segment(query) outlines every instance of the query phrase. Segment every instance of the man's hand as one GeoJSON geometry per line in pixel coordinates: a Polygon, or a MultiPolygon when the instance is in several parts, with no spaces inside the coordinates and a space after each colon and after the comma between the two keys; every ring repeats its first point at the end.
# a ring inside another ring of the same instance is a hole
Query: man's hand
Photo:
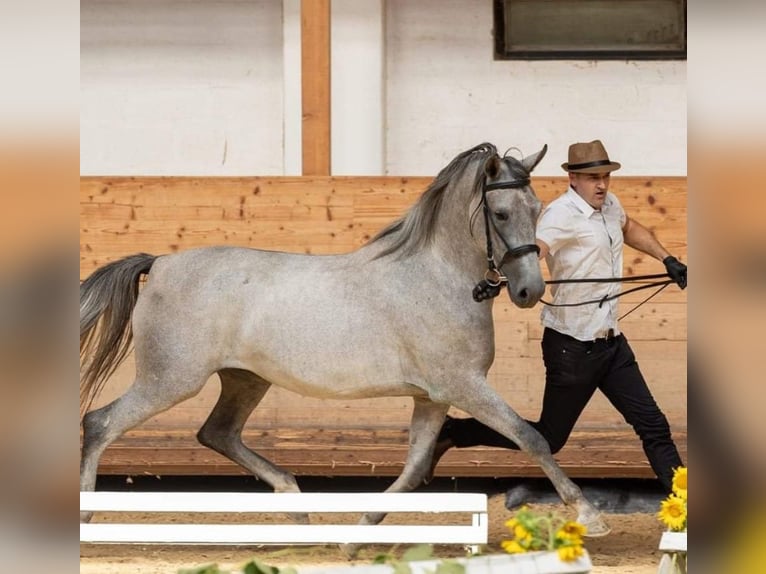
{"type": "Polygon", "coordinates": [[[687,284],[687,266],[679,261],[675,256],[668,256],[662,261],[666,268],[667,273],[673,281],[677,283],[682,290],[686,288],[687,284]]]}
{"type": "Polygon", "coordinates": [[[483,279],[475,286],[472,293],[474,301],[479,302],[498,296],[502,288],[502,284],[496,285],[490,285],[486,279],[483,279]]]}

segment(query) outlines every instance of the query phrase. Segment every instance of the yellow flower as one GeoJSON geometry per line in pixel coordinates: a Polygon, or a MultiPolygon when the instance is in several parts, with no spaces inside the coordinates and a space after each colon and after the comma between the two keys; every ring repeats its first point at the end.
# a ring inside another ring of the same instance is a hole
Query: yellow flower
{"type": "Polygon", "coordinates": [[[513,528],[513,533],[515,538],[521,542],[530,543],[533,537],[532,533],[527,530],[524,526],[520,524],[516,524],[513,528]]]}
{"type": "Polygon", "coordinates": [[[514,530],[514,529],[519,522],[518,519],[514,517],[509,519],[505,522],[505,526],[510,530],[514,530]]]}
{"type": "Polygon", "coordinates": [[[571,521],[567,521],[555,535],[563,540],[570,540],[574,542],[580,542],[585,534],[587,530],[585,526],[579,523],[571,521]]]}
{"type": "Polygon", "coordinates": [[[675,469],[672,484],[672,489],[673,493],[685,501],[687,500],[687,467],[679,467],[675,469]]]}
{"type": "Polygon", "coordinates": [[[587,530],[583,525],[573,521],[569,521],[552,512],[538,513],[525,506],[516,512],[515,517],[504,522],[513,536],[513,540],[505,540],[501,542],[501,547],[507,552],[513,554],[538,551],[553,551],[557,552],[561,560],[574,560],[585,553],[582,538],[587,530]]]}
{"type": "Polygon", "coordinates": [[[583,554],[583,549],[581,545],[577,544],[575,545],[571,545],[559,547],[557,551],[559,558],[563,561],[572,561],[576,559],[583,554]]]}
{"type": "Polygon", "coordinates": [[[672,494],[662,501],[658,516],[661,521],[673,531],[680,531],[686,529],[687,513],[686,502],[679,496],[672,494]]]}
{"type": "Polygon", "coordinates": [[[520,545],[518,541],[514,540],[501,540],[501,546],[506,552],[511,554],[522,553],[526,552],[526,549],[520,545]]]}

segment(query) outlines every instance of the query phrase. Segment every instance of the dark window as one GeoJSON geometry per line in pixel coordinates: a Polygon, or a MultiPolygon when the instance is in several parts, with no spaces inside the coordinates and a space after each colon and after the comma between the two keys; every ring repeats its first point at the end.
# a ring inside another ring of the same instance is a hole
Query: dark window
{"type": "Polygon", "coordinates": [[[495,59],[686,59],[687,50],[686,27],[686,0],[494,0],[495,59]]]}

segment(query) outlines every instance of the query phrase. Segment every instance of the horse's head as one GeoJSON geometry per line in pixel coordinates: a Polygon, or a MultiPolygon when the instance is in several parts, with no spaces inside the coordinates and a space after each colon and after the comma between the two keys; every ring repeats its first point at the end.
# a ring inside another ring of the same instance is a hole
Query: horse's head
{"type": "Polygon", "coordinates": [[[522,308],[533,307],[544,294],[545,284],[542,278],[535,239],[536,224],[542,205],[530,184],[529,175],[547,152],[547,144],[538,152],[521,160],[510,157],[503,157],[493,154],[483,163],[483,199],[486,209],[485,224],[488,240],[488,248],[498,269],[507,279],[507,289],[512,302],[522,308]]]}

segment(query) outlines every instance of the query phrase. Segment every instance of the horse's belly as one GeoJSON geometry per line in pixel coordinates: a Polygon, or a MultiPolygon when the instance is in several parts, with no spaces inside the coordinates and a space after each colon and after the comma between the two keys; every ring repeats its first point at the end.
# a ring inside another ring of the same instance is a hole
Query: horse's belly
{"type": "Polygon", "coordinates": [[[270,381],[275,385],[302,395],[316,398],[339,399],[356,399],[393,396],[425,396],[425,392],[417,386],[405,383],[395,383],[383,381],[373,381],[366,379],[358,379],[354,381],[327,378],[327,380],[306,380],[284,379],[270,381]]]}
{"type": "Polygon", "coordinates": [[[341,367],[337,359],[327,359],[322,361],[315,357],[315,360],[283,363],[279,361],[260,360],[252,364],[241,364],[235,366],[253,371],[274,385],[302,395],[317,398],[328,398],[349,399],[391,396],[422,396],[426,394],[414,379],[394,369],[364,368],[358,365],[351,369],[341,367]]]}

